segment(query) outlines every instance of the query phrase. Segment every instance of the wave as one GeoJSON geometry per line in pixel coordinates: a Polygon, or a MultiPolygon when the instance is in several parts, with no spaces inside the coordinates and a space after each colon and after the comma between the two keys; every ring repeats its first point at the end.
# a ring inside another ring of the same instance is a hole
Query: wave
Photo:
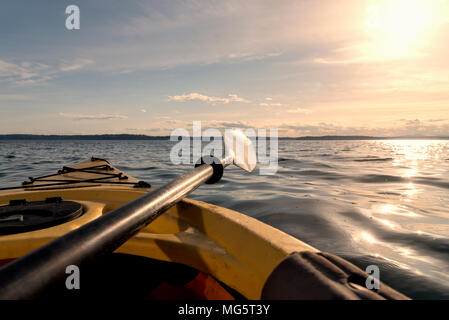
{"type": "Polygon", "coordinates": [[[352,161],[359,162],[384,162],[393,161],[393,158],[374,158],[368,157],[366,158],[356,159],[352,161]]]}
{"type": "Polygon", "coordinates": [[[375,183],[396,182],[404,182],[409,181],[409,179],[405,179],[401,177],[397,176],[389,175],[369,174],[353,178],[354,181],[364,183],[375,183]]]}
{"type": "Polygon", "coordinates": [[[128,171],[145,171],[157,169],[159,168],[154,166],[146,167],[134,167],[122,166],[118,166],[116,167],[125,172],[128,171]]]}
{"type": "Polygon", "coordinates": [[[40,161],[35,161],[31,163],[34,165],[49,164],[53,164],[54,162],[55,161],[47,160],[42,160],[40,161]]]}
{"type": "Polygon", "coordinates": [[[278,173],[290,175],[294,175],[311,176],[319,177],[323,179],[331,180],[335,180],[347,178],[343,175],[342,175],[325,171],[317,170],[280,170],[282,171],[278,171],[278,173]]]}
{"type": "MultiPolygon", "coordinates": [[[[292,170],[288,168],[285,170],[278,170],[278,174],[294,176],[297,175],[314,177],[325,180],[349,180],[360,183],[412,183],[431,186],[440,188],[449,189],[449,181],[430,177],[415,177],[405,178],[400,176],[383,174],[369,174],[358,176],[352,176],[324,170],[313,169],[307,170],[292,170]]],[[[400,195],[399,193],[389,192],[377,192],[381,195],[400,195]]],[[[311,166],[317,168],[321,167],[328,168],[327,164],[316,164],[311,166]]]]}
{"type": "Polygon", "coordinates": [[[417,179],[413,179],[413,182],[420,184],[422,184],[437,187],[447,189],[449,189],[449,182],[436,178],[415,178],[417,179]]]}
{"type": "Polygon", "coordinates": [[[389,192],[379,192],[376,194],[385,195],[400,196],[401,196],[401,193],[389,192]]]}
{"type": "Polygon", "coordinates": [[[278,163],[281,162],[285,162],[292,161],[301,162],[297,160],[298,159],[288,158],[278,157],[278,163]]]}
{"type": "Polygon", "coordinates": [[[279,158],[277,163],[281,163],[283,167],[287,167],[288,168],[291,164],[291,167],[295,166],[296,167],[301,167],[320,168],[326,168],[331,169],[335,168],[332,165],[321,162],[315,161],[305,160],[301,160],[289,158],[279,158]]]}

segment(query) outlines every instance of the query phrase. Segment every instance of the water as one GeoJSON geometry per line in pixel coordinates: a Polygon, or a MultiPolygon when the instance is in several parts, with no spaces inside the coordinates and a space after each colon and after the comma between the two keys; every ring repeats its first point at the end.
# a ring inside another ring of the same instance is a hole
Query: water
{"type": "MultiPolygon", "coordinates": [[[[216,185],[202,186],[189,197],[240,211],[282,230],[322,250],[342,256],[364,269],[371,264],[379,265],[382,281],[413,298],[449,299],[449,141],[279,141],[279,169],[275,176],[259,176],[258,171],[248,174],[236,168],[228,169],[222,182],[216,185]]],[[[56,169],[85,159],[91,156],[102,157],[129,174],[157,186],[190,169],[188,165],[175,166],[169,162],[169,153],[173,143],[166,141],[0,141],[0,187],[15,185],[32,176],[53,173],[56,169]]]]}

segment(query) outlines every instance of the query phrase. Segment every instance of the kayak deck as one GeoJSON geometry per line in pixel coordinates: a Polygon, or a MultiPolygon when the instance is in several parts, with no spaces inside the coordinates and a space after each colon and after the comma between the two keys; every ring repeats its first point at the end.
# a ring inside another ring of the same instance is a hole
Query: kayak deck
{"type": "MultiPolygon", "coordinates": [[[[280,231],[246,215],[214,205],[185,198],[117,249],[116,253],[181,264],[195,269],[220,281],[249,299],[260,299],[263,286],[266,280],[275,267],[291,252],[318,251],[310,246],[280,231]]],[[[113,210],[152,190],[150,186],[116,169],[105,160],[94,158],[60,171],[58,175],[46,176],[14,189],[0,191],[0,206],[7,206],[11,200],[41,201],[45,199],[59,197],[67,201],[72,201],[82,204],[83,214],[75,219],[52,227],[33,231],[0,236],[0,260],[12,259],[20,257],[65,234],[105,214],[113,214],[113,210]]]]}

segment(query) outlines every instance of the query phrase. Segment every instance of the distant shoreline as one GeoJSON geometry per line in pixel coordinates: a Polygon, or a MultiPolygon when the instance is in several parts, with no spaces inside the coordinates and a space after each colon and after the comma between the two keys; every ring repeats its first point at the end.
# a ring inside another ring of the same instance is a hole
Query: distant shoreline
{"type": "MultiPolygon", "coordinates": [[[[0,134],[0,140],[169,140],[171,136],[151,136],[145,135],[123,134],[110,134],[88,135],[46,135],[24,134],[0,134]]],[[[364,136],[304,136],[300,137],[279,137],[279,140],[449,140],[449,136],[406,136],[386,137],[364,136]]]]}

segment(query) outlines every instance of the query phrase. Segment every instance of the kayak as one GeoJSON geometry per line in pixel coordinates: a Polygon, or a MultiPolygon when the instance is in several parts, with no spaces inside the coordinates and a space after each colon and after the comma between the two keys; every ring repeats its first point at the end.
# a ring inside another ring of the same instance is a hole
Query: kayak
{"type": "MultiPolygon", "coordinates": [[[[149,258],[157,260],[178,263],[191,267],[219,280],[249,299],[259,299],[266,279],[277,264],[291,252],[305,250],[316,250],[310,246],[278,230],[241,213],[206,203],[189,199],[184,199],[161,216],[118,249],[117,253],[149,258]]],[[[3,262],[20,257],[65,234],[95,219],[148,192],[153,187],[122,172],[103,159],[90,159],[81,163],[63,169],[57,175],[31,179],[20,188],[0,191],[0,205],[23,201],[35,202],[58,197],[64,200],[78,203],[82,206],[83,214],[63,223],[31,231],[0,235],[0,258],[3,262]]],[[[0,231],[9,224],[5,221],[0,224],[0,231]]],[[[9,225],[21,223],[10,220],[9,225]]]]}
{"type": "MultiPolygon", "coordinates": [[[[86,270],[81,270],[81,285],[84,290],[49,290],[48,297],[83,293],[83,297],[120,296],[153,299],[258,299],[271,297],[263,294],[275,270],[293,254],[301,255],[307,266],[318,257],[343,267],[344,263],[330,255],[325,255],[315,248],[281,231],[244,214],[208,203],[185,198],[120,246],[115,252],[99,259],[86,270]]],[[[77,164],[65,167],[53,174],[30,178],[19,186],[0,189],[0,266],[4,266],[52,241],[104,215],[113,214],[114,210],[154,189],[148,182],[141,181],[121,171],[104,159],[92,158],[77,164]]],[[[288,280],[292,279],[288,271],[283,270],[288,280]]],[[[399,293],[395,298],[407,298],[399,293]]],[[[304,286],[308,281],[300,280],[304,286]]]]}

